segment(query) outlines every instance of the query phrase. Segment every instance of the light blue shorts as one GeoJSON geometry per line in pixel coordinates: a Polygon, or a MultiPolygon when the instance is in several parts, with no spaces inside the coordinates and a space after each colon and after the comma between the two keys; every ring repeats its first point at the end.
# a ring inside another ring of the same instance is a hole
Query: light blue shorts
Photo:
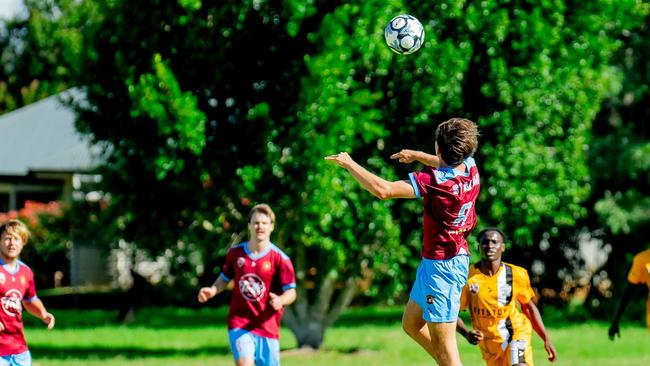
{"type": "Polygon", "coordinates": [[[417,272],[416,278],[409,297],[421,307],[423,314],[423,319],[428,322],[442,323],[443,322],[455,322],[458,316],[462,289],[467,280],[469,268],[469,255],[458,255],[450,259],[440,260],[423,259],[419,265],[417,272]]]}
{"type": "Polygon", "coordinates": [[[25,351],[25,352],[17,354],[2,356],[0,356],[0,366],[32,366],[32,359],[30,351],[25,351]]]}
{"type": "Polygon", "coordinates": [[[255,365],[276,366],[280,366],[280,348],[278,339],[264,337],[254,334],[247,330],[235,328],[228,331],[230,343],[230,347],[236,361],[241,358],[251,358],[255,360],[255,365]]]}

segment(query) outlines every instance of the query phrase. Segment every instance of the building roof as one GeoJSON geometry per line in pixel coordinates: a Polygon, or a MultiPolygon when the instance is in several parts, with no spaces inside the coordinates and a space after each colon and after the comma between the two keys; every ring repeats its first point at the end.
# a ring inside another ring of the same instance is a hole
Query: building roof
{"type": "Polygon", "coordinates": [[[98,149],[92,148],[87,139],[77,132],[75,126],[76,113],[62,101],[72,97],[76,99],[83,96],[78,89],[70,89],[58,95],[49,97],[24,107],[0,116],[0,175],[5,176],[23,176],[37,172],[58,172],[63,173],[86,172],[91,170],[99,164],[98,149]]]}

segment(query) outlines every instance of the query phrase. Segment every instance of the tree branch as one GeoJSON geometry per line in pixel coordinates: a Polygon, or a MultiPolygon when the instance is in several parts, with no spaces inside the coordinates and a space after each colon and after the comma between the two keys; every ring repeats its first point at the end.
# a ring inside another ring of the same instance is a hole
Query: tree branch
{"type": "Polygon", "coordinates": [[[340,295],[337,299],[335,304],[331,308],[331,310],[327,316],[324,323],[324,327],[327,328],[339,317],[343,310],[347,308],[355,296],[357,292],[358,288],[358,279],[354,277],[350,277],[345,283],[344,289],[340,295]]]}

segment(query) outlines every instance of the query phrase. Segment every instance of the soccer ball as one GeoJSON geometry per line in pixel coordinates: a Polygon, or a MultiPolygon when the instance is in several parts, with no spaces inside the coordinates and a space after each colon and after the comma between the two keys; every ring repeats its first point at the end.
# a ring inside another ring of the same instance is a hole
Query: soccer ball
{"type": "Polygon", "coordinates": [[[399,54],[410,54],[418,50],[424,41],[425,32],[422,25],[417,18],[407,14],[402,14],[393,18],[386,27],[384,33],[385,39],[390,49],[399,54]]]}

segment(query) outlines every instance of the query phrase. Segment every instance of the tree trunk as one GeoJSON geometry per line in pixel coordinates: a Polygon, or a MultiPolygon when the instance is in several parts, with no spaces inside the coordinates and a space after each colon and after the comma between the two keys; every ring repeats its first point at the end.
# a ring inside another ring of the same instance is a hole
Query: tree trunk
{"type": "Polygon", "coordinates": [[[319,349],[324,341],[325,332],[349,305],[357,292],[358,286],[358,278],[351,278],[344,282],[341,289],[336,289],[336,284],[333,275],[327,275],[317,287],[318,291],[313,303],[310,304],[305,290],[299,291],[299,295],[294,305],[286,309],[283,319],[284,322],[293,333],[296,338],[299,348],[303,348],[307,347],[315,349],[319,349]]]}

